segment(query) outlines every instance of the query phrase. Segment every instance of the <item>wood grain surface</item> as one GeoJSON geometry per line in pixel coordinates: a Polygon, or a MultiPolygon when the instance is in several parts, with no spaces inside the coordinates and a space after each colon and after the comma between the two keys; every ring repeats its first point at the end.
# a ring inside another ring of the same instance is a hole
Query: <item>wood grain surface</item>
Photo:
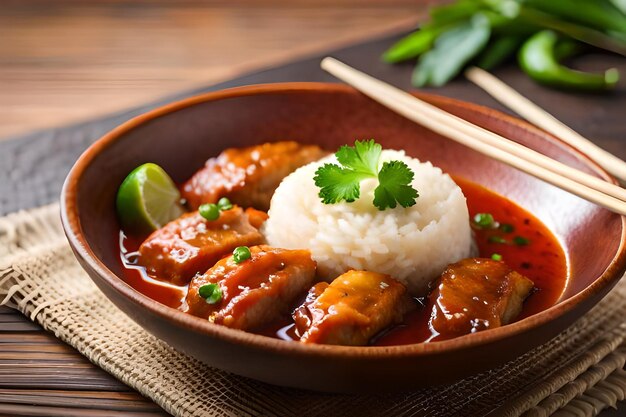
{"type": "MultiPolygon", "coordinates": [[[[0,139],[42,128],[55,127],[125,109],[181,90],[222,81],[243,72],[283,62],[378,34],[412,26],[426,10],[425,1],[403,0],[372,1],[354,0],[346,2],[300,0],[294,1],[175,2],[143,0],[136,2],[103,1],[99,2],[71,1],[62,2],[30,1],[4,2],[0,10],[0,139]]],[[[92,364],[83,356],[13,310],[0,306],[0,416],[161,416],[167,414],[156,405],[92,364]]]]}
{"type": "Polygon", "coordinates": [[[229,3],[127,2],[48,2],[27,0],[0,5],[0,138],[48,127],[54,127],[131,107],[183,89],[214,83],[253,69],[281,62],[413,24],[426,9],[424,1],[363,1],[331,6],[303,0],[294,3],[254,1],[229,3]]]}
{"type": "MultiPolygon", "coordinates": [[[[347,0],[339,6],[332,0],[293,0],[288,3],[277,0],[236,0],[208,3],[141,0],[130,2],[109,1],[93,3],[77,0],[51,3],[44,0],[17,0],[0,5],[0,138],[89,118],[119,110],[195,86],[205,86],[251,69],[269,66],[398,28],[412,26],[426,11],[424,0],[347,0]]],[[[16,312],[0,307],[0,416],[155,416],[166,415],[158,406],[131,390],[16,312]]],[[[0,214],[56,201],[63,177],[80,152],[106,130],[142,110],[137,110],[90,124],[67,129],[50,130],[18,140],[0,142],[0,214]],[[38,193],[29,192],[29,187],[38,189],[38,193]]],[[[576,97],[539,88],[513,68],[504,68],[498,75],[563,120],[618,155],[626,158],[626,124],[612,117],[609,109],[624,108],[625,87],[611,97],[576,97]]],[[[407,89],[411,66],[390,67],[374,61],[388,42],[353,49],[343,57],[354,64],[370,63],[372,73],[407,89]]],[[[289,65],[274,73],[260,73],[239,79],[237,83],[256,83],[277,80],[331,80],[310,63],[289,65]]],[[[489,96],[459,80],[436,92],[500,108],[489,96]]],[[[585,63],[590,70],[605,67],[606,61],[604,57],[585,63]]],[[[602,417],[624,416],[623,404],[618,411],[603,411],[602,417]]]]}
{"type": "Polygon", "coordinates": [[[0,415],[15,416],[161,416],[168,415],[156,405],[92,364],[72,348],[60,342],[53,336],[11,309],[4,307],[0,309],[0,415]]]}

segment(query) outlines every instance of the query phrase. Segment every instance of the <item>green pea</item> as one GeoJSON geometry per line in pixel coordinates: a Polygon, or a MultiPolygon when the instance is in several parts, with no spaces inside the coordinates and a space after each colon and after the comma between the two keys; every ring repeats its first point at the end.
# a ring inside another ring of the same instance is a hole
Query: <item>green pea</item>
{"type": "Polygon", "coordinates": [[[220,198],[217,204],[218,208],[222,211],[229,210],[233,208],[233,206],[231,202],[228,198],[224,197],[222,198],[220,198]]]}
{"type": "Polygon", "coordinates": [[[205,299],[208,304],[215,304],[222,299],[222,291],[218,284],[212,283],[210,284],[206,284],[199,287],[198,292],[199,296],[205,299]]]}
{"type": "Polygon", "coordinates": [[[233,252],[233,258],[234,262],[238,264],[250,258],[251,258],[251,254],[250,249],[246,246],[241,246],[236,248],[235,248],[233,252]]]}
{"type": "Polygon", "coordinates": [[[499,236],[491,236],[488,238],[488,242],[493,243],[499,243],[503,244],[506,243],[506,239],[503,238],[499,236]]]}
{"type": "Polygon", "coordinates": [[[202,204],[199,208],[199,212],[202,217],[210,221],[212,221],[217,220],[220,216],[220,211],[217,205],[215,204],[202,204]]]}
{"type": "Polygon", "coordinates": [[[529,244],[530,242],[530,240],[521,236],[515,236],[513,239],[513,241],[516,245],[521,246],[525,246],[529,244]]]}
{"type": "Polygon", "coordinates": [[[494,216],[488,213],[479,213],[474,216],[474,220],[475,224],[482,228],[490,228],[494,227],[495,223],[494,216]]]}

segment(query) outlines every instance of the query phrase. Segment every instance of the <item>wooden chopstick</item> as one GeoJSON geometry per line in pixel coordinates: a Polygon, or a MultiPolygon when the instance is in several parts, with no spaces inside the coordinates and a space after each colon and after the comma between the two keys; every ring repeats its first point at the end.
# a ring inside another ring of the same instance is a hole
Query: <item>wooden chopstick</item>
{"type": "Polygon", "coordinates": [[[626,215],[626,200],[623,189],[560,163],[487,130],[472,124],[423,101],[399,89],[374,78],[327,56],[321,63],[322,68],[373,99],[409,119],[492,158],[507,164],[585,199],[622,215],[626,215]]]}
{"type": "Polygon", "coordinates": [[[501,103],[508,107],[527,120],[549,132],[582,151],[622,182],[626,184],[626,162],[596,145],[560,121],[536,104],[490,73],[477,67],[471,67],[465,73],[465,77],[480,87],[501,103]]]}
{"type": "Polygon", "coordinates": [[[472,124],[465,120],[445,112],[437,107],[428,104],[398,89],[404,94],[400,100],[407,105],[415,108],[415,111],[429,113],[429,117],[442,123],[450,124],[472,136],[486,145],[494,147],[513,154],[519,157],[530,161],[535,164],[589,187],[603,192],[617,199],[626,201],[626,190],[598,178],[582,172],[552,159],[542,154],[487,130],[472,124]]]}

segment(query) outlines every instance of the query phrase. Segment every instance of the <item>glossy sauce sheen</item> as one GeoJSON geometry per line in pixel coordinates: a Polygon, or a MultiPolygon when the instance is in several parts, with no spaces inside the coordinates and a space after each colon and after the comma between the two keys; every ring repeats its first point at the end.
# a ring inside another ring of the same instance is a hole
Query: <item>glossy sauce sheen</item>
{"type": "MultiPolygon", "coordinates": [[[[474,229],[480,257],[490,258],[494,253],[501,255],[504,262],[510,267],[533,281],[535,289],[525,302],[522,312],[518,320],[546,309],[557,302],[566,285],[568,273],[567,264],[564,252],[554,235],[535,217],[511,201],[479,185],[455,176],[455,180],[462,189],[466,197],[471,219],[477,213],[491,213],[498,223],[512,226],[514,230],[508,233],[500,229],[474,229]],[[528,239],[528,244],[521,245],[511,242],[518,236],[528,239]],[[493,242],[493,236],[506,239],[507,243],[493,242]]],[[[145,236],[126,236],[120,232],[120,260],[125,267],[125,280],[129,285],[151,298],[171,307],[186,311],[187,307],[185,300],[187,290],[186,286],[175,286],[149,276],[144,269],[133,265],[134,254],[145,236]]],[[[438,334],[429,327],[431,307],[426,301],[416,300],[418,308],[405,316],[404,323],[393,328],[374,338],[372,345],[397,345],[442,340],[452,337],[438,334]]],[[[297,340],[292,319],[285,318],[258,332],[270,336],[288,340],[297,340]]]]}

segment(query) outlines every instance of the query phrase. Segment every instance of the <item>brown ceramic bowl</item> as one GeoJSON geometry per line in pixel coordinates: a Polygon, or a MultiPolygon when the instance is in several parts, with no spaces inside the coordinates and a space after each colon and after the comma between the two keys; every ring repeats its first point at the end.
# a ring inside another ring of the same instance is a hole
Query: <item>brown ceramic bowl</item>
{"type": "MultiPolygon", "coordinates": [[[[144,328],[177,349],[215,367],[274,384],[333,392],[412,389],[421,386],[449,382],[499,365],[554,337],[592,307],[616,284],[626,268],[626,218],[614,214],[448,140],[389,111],[348,87],[334,84],[291,83],[243,87],[201,95],[157,109],[123,124],[93,144],[78,160],[66,180],[61,197],[63,226],[79,262],[107,297],[144,328]],[[351,347],[299,344],[248,333],[220,326],[165,306],[136,291],[123,281],[116,238],[119,228],[115,213],[114,199],[118,186],[133,168],[148,161],[159,163],[178,183],[190,177],[205,161],[225,148],[245,146],[270,141],[291,139],[335,149],[342,144],[365,138],[376,138],[386,148],[405,149],[408,154],[432,162],[449,172],[477,182],[504,195],[530,210],[552,230],[562,243],[569,260],[570,279],[559,303],[540,313],[507,326],[436,343],[383,347],[351,347]]],[[[531,147],[553,158],[604,179],[611,179],[606,173],[582,154],[551,136],[523,122],[487,108],[434,95],[418,94],[421,98],[463,118],[531,147]]]]}

